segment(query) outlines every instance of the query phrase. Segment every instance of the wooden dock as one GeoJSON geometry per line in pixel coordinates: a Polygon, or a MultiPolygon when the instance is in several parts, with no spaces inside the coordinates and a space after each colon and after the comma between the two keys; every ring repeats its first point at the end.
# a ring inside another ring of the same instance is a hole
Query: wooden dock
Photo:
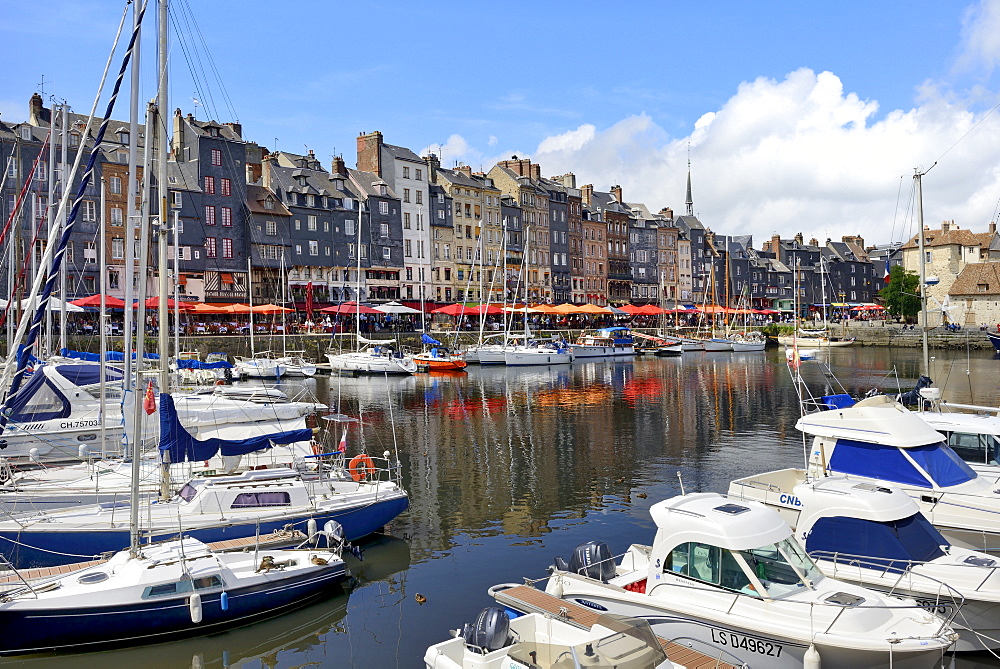
{"type": "MultiPolygon", "coordinates": [[[[219,552],[228,552],[249,551],[257,548],[259,539],[259,549],[268,549],[300,543],[306,539],[306,535],[298,530],[280,530],[270,534],[213,542],[206,545],[212,550],[219,552]]],[[[21,585],[26,581],[31,582],[59,576],[102,564],[109,558],[92,560],[50,567],[34,568],[19,570],[20,578],[16,573],[0,577],[0,591],[6,591],[21,585]]]]}
{"type": "MultiPolygon", "coordinates": [[[[618,627],[618,622],[602,614],[569,601],[557,598],[533,587],[522,585],[495,592],[494,597],[499,603],[516,610],[528,613],[541,613],[553,616],[586,629],[591,629],[596,623],[614,630],[618,627]]],[[[686,646],[658,637],[667,659],[688,669],[737,669],[739,668],[686,646]]]]}

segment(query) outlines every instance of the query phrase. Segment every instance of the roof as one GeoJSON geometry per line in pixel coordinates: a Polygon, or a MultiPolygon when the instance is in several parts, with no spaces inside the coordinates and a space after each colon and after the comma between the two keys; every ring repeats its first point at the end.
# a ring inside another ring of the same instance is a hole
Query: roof
{"type": "Polygon", "coordinates": [[[291,216],[291,212],[287,209],[278,197],[270,189],[254,184],[248,184],[246,187],[246,195],[248,208],[252,214],[262,214],[268,216],[291,216]],[[264,202],[269,196],[272,198],[275,206],[271,209],[265,208],[264,202]]]}
{"type": "Polygon", "coordinates": [[[481,178],[472,176],[461,170],[453,170],[440,168],[436,170],[437,177],[444,179],[450,183],[459,186],[500,192],[500,189],[493,185],[489,185],[481,178]]]}
{"type": "MultiPolygon", "coordinates": [[[[963,246],[977,246],[981,248],[990,248],[997,235],[991,232],[979,233],[974,233],[966,229],[951,227],[947,230],[924,230],[924,248],[956,245],[963,246]]],[[[903,249],[918,249],[918,239],[915,235],[902,246],[903,249]]]]}
{"type": "Polygon", "coordinates": [[[790,528],[777,512],[753,501],[731,499],[715,493],[694,493],[671,498],[652,505],[649,512],[658,528],[656,539],[657,547],[668,548],[687,542],[697,542],[734,550],[747,550],[778,542],[791,536],[790,528]]]}
{"type": "Polygon", "coordinates": [[[1000,294],[1000,262],[985,262],[983,263],[970,263],[966,265],[948,291],[948,295],[960,296],[979,295],[990,295],[995,296],[1000,294]]]}
{"type": "Polygon", "coordinates": [[[377,174],[353,169],[347,170],[352,183],[358,186],[364,193],[366,197],[370,196],[387,197],[399,199],[390,185],[384,182],[377,174]],[[386,195],[382,196],[380,190],[375,184],[385,184],[386,188],[386,195]]]}
{"type": "Polygon", "coordinates": [[[412,151],[404,147],[383,143],[382,146],[393,158],[424,164],[424,161],[412,151]]]}

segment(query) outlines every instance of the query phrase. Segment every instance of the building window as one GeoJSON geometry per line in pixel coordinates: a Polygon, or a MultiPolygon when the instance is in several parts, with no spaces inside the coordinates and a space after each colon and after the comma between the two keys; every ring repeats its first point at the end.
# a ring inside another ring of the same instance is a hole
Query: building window
{"type": "Polygon", "coordinates": [[[380,226],[380,236],[384,238],[389,236],[389,223],[382,223],[380,226]]]}
{"type": "Polygon", "coordinates": [[[179,208],[182,206],[182,193],[179,191],[169,191],[170,195],[170,202],[172,207],[179,208]]]}
{"type": "Polygon", "coordinates": [[[437,212],[437,218],[440,220],[445,220],[445,211],[442,209],[438,209],[437,212]]]}
{"type": "Polygon", "coordinates": [[[274,210],[274,201],[272,198],[268,197],[264,202],[264,208],[267,210],[274,210]]]}
{"type": "Polygon", "coordinates": [[[307,217],[307,230],[312,231],[317,231],[317,216],[311,215],[307,217]]]}
{"type": "Polygon", "coordinates": [[[265,234],[269,236],[277,236],[277,226],[275,221],[265,221],[265,234]]]}
{"type": "Polygon", "coordinates": [[[345,223],[345,235],[349,236],[353,236],[355,233],[355,221],[349,218],[345,223]]]}
{"type": "Polygon", "coordinates": [[[403,193],[403,202],[408,203],[410,202],[410,189],[406,188],[404,188],[403,193]]]}
{"type": "Polygon", "coordinates": [[[209,205],[205,205],[205,225],[216,225],[216,207],[209,205]]]}
{"type": "Polygon", "coordinates": [[[231,180],[227,178],[221,178],[220,183],[220,194],[223,196],[231,196],[231,180]]]}
{"type": "Polygon", "coordinates": [[[445,197],[444,193],[438,193],[437,196],[437,200],[439,204],[444,204],[445,202],[445,197]]]}
{"type": "Polygon", "coordinates": [[[415,193],[415,200],[416,204],[422,204],[422,191],[418,190],[415,193]]]}
{"type": "MultiPolygon", "coordinates": [[[[96,222],[96,202],[89,200],[84,200],[82,210],[83,211],[82,218],[83,222],[96,222]]],[[[44,210],[44,207],[39,208],[44,210]]]]}
{"type": "Polygon", "coordinates": [[[314,207],[315,205],[315,196],[312,194],[306,194],[305,198],[306,206],[310,207],[314,207]]]}
{"type": "Polygon", "coordinates": [[[382,256],[384,260],[389,260],[391,257],[391,248],[389,247],[383,247],[383,251],[382,256]]]}
{"type": "Polygon", "coordinates": [[[402,178],[404,178],[408,179],[409,177],[409,167],[404,166],[402,169],[402,178]]]}
{"type": "Polygon", "coordinates": [[[329,221],[324,221],[323,225],[324,231],[325,232],[329,232],[330,230],[330,225],[329,221]]]}
{"type": "Polygon", "coordinates": [[[221,207],[221,223],[223,226],[230,227],[232,226],[232,209],[228,207],[221,207]]]}
{"type": "Polygon", "coordinates": [[[299,230],[301,229],[300,220],[298,219],[297,218],[294,222],[294,228],[295,230],[299,230]]]}
{"type": "Polygon", "coordinates": [[[110,211],[110,224],[114,226],[123,226],[123,210],[117,207],[113,207],[110,211]]]}
{"type": "Polygon", "coordinates": [[[97,251],[95,242],[85,242],[84,251],[84,263],[92,263],[96,262],[97,258],[97,251]]]}
{"type": "Polygon", "coordinates": [[[68,241],[65,250],[65,256],[66,262],[71,264],[75,262],[74,243],[73,241],[68,241]]]}
{"type": "Polygon", "coordinates": [[[302,253],[302,249],[301,245],[297,244],[295,246],[295,254],[297,255],[301,255],[302,253]]]}
{"type": "Polygon", "coordinates": [[[329,245],[325,245],[324,248],[324,255],[326,256],[330,256],[331,254],[331,248],[329,245]]]}
{"type": "Polygon", "coordinates": [[[109,180],[109,185],[110,193],[115,194],[121,194],[122,181],[120,177],[111,177],[109,180]]]}
{"type": "Polygon", "coordinates": [[[403,217],[403,229],[411,229],[411,214],[408,212],[404,212],[403,217]]]}
{"type": "MultiPolygon", "coordinates": [[[[407,239],[404,242],[404,257],[412,257],[411,246],[411,240],[407,239]]],[[[411,278],[407,280],[412,280],[411,278]]]]}
{"type": "Polygon", "coordinates": [[[206,255],[207,258],[217,258],[217,242],[216,238],[212,237],[207,237],[205,241],[206,255]]]}
{"type": "Polygon", "coordinates": [[[207,194],[215,194],[215,178],[212,176],[204,176],[204,192],[207,194]]]}
{"type": "Polygon", "coordinates": [[[223,258],[233,258],[233,244],[232,239],[228,238],[223,238],[222,240],[223,258]]]}
{"type": "Polygon", "coordinates": [[[309,256],[319,256],[318,241],[314,240],[311,240],[308,242],[309,246],[309,256]]]}
{"type": "Polygon", "coordinates": [[[388,203],[383,201],[379,203],[379,210],[380,214],[384,215],[388,215],[389,211],[388,203]]]}
{"type": "Polygon", "coordinates": [[[222,166],[222,153],[220,149],[211,149],[211,164],[214,166],[222,166]]]}
{"type": "Polygon", "coordinates": [[[416,169],[415,170],[415,178],[418,182],[422,180],[422,169],[418,168],[416,169]]]}
{"type": "Polygon", "coordinates": [[[124,239],[116,237],[112,238],[111,251],[111,255],[112,259],[119,260],[124,258],[124,239]]]}

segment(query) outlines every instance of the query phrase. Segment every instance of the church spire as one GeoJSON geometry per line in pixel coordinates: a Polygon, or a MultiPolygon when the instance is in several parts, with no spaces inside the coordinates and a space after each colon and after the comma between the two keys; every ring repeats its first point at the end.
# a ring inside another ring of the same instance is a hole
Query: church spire
{"type": "Polygon", "coordinates": [[[688,162],[687,189],[686,200],[685,202],[686,206],[686,215],[690,216],[694,216],[693,211],[693,203],[691,181],[691,163],[689,157],[688,162]]]}

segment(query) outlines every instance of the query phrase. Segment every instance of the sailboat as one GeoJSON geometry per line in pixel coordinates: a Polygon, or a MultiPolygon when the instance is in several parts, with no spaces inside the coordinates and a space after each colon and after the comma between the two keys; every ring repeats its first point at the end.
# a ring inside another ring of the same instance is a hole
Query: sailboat
{"type": "MultiPolygon", "coordinates": [[[[282,346],[282,356],[277,359],[277,365],[284,367],[285,376],[306,377],[313,377],[317,372],[317,367],[315,363],[308,361],[305,357],[305,350],[288,350],[286,346],[288,325],[283,317],[286,311],[282,310],[282,330],[281,334],[282,346]]],[[[282,305],[286,304],[287,298],[286,293],[287,279],[284,264],[284,254],[281,254],[281,279],[282,305]]],[[[309,285],[310,301],[312,286],[311,281],[309,285]]],[[[312,308],[309,301],[308,309],[312,308]]]]}
{"type": "Polygon", "coordinates": [[[248,313],[249,323],[249,335],[251,358],[234,356],[235,367],[240,376],[245,376],[249,378],[280,378],[286,371],[285,366],[278,360],[271,356],[271,351],[256,352],[255,347],[255,340],[253,315],[252,261],[249,257],[247,262],[248,272],[248,295],[250,308],[248,313]]]}
{"type": "MultiPolygon", "coordinates": [[[[369,339],[362,337],[360,325],[362,313],[382,313],[362,306],[358,300],[351,305],[341,305],[342,309],[339,313],[353,313],[355,317],[355,335],[357,346],[354,351],[326,353],[332,372],[343,373],[410,375],[417,371],[417,366],[412,357],[404,355],[395,347],[395,339],[369,339]]],[[[361,273],[362,223],[363,206],[359,197],[358,206],[356,288],[356,295],[360,300],[361,273]]]]}
{"type": "MultiPolygon", "coordinates": [[[[297,550],[258,550],[253,553],[218,554],[196,539],[184,538],[156,545],[140,545],[138,489],[139,458],[134,456],[132,492],[128,526],[129,549],[116,551],[109,559],[72,572],[32,583],[20,576],[24,586],[5,593],[0,604],[0,627],[5,631],[0,643],[0,655],[64,649],[78,650],[105,644],[130,643],[172,635],[208,631],[245,623],[251,619],[305,603],[345,577],[347,571],[340,554],[342,535],[332,522],[324,531],[328,544],[325,550],[306,543],[297,550]]],[[[137,12],[129,45],[95,145],[99,146],[109,120],[121,81],[133,53],[146,7],[146,2],[137,12]]],[[[64,248],[60,248],[50,270],[48,288],[41,298],[39,310],[44,309],[53,281],[52,273],[58,272],[64,248]]],[[[166,42],[167,5],[160,2],[161,43],[166,42]]],[[[91,176],[89,168],[80,187],[81,196],[91,176]]],[[[137,349],[140,359],[143,345],[140,337],[137,349]]],[[[71,229],[75,212],[66,224],[71,229]]],[[[318,542],[318,532],[308,538],[318,542]]],[[[165,103],[162,87],[159,104],[165,103]]],[[[114,551],[126,543],[120,541],[114,551]]]]}

